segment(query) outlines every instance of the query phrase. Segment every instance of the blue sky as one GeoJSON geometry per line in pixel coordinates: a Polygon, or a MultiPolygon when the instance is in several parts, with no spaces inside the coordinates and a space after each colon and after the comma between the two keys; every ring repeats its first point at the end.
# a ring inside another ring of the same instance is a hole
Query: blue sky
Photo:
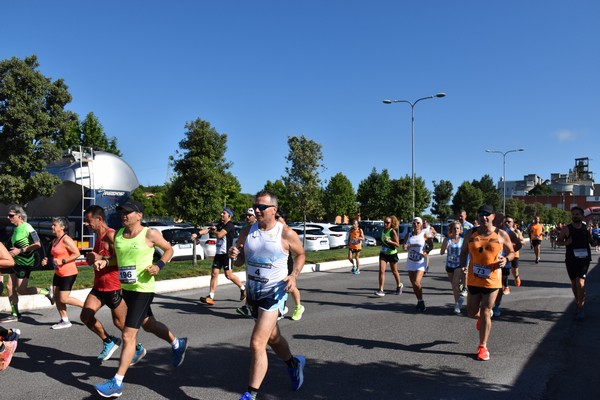
{"type": "Polygon", "coordinates": [[[507,180],[515,180],[533,172],[548,180],[553,172],[567,173],[577,157],[591,157],[590,169],[599,173],[599,135],[600,7],[599,1],[373,1],[127,1],[71,1],[51,2],[27,0],[3,4],[3,36],[0,59],[37,54],[44,76],[65,79],[74,100],[67,106],[83,118],[89,111],[96,114],[109,136],[115,136],[126,161],[133,167],[142,185],[165,183],[168,160],[184,137],[184,123],[200,118],[209,121],[219,132],[228,134],[227,158],[245,193],[253,193],[285,174],[288,136],[303,135],[322,144],[326,170],[320,174],[323,181],[342,171],[356,187],[373,169],[388,169],[393,179],[411,174],[411,110],[408,104],[383,105],[383,98],[413,100],[445,91],[447,98],[421,101],[415,108],[415,171],[432,188],[431,180],[451,180],[455,187],[489,173],[497,181],[502,174],[502,156],[483,152],[487,148],[502,151],[525,147],[525,152],[507,155],[507,180]]]}

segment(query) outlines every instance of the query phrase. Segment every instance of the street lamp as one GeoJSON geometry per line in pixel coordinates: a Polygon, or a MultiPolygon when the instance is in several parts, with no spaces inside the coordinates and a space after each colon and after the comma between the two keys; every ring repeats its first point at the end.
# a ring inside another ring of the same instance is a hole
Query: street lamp
{"type": "Polygon", "coordinates": [[[506,155],[513,152],[520,152],[526,150],[522,148],[518,149],[514,149],[503,152],[502,151],[486,149],[485,152],[490,153],[494,153],[501,154],[503,157],[503,214],[506,215],[505,207],[506,197],[506,175],[505,173],[506,169],[506,165],[505,161],[506,159],[506,155]]]}
{"type": "Polygon", "coordinates": [[[413,102],[406,100],[383,100],[383,104],[402,103],[408,103],[411,107],[411,119],[412,127],[411,131],[412,143],[412,218],[414,221],[415,215],[415,161],[414,138],[414,109],[417,103],[423,100],[435,98],[442,98],[447,95],[444,93],[437,93],[437,94],[417,99],[413,102]]]}

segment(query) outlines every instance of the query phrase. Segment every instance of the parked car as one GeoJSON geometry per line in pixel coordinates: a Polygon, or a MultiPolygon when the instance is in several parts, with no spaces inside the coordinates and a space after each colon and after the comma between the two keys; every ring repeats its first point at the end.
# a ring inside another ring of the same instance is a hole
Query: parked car
{"type": "Polygon", "coordinates": [[[376,243],[381,243],[381,236],[383,229],[383,220],[368,221],[370,220],[359,221],[359,227],[363,230],[364,234],[373,237],[376,241],[376,243]]]}
{"type": "Polygon", "coordinates": [[[363,247],[372,246],[376,246],[377,244],[377,242],[375,238],[371,236],[367,235],[364,235],[364,239],[365,238],[362,243],[363,247]]]}
{"type": "MultiPolygon", "coordinates": [[[[342,248],[347,246],[347,231],[343,230],[339,225],[328,223],[319,223],[307,222],[306,225],[307,228],[315,229],[319,230],[328,237],[329,241],[329,245],[331,249],[338,248],[342,248]]],[[[296,225],[293,227],[302,229],[302,224],[296,225]]]]}
{"type": "MultiPolygon", "coordinates": [[[[348,233],[353,225],[345,224],[339,224],[334,227],[331,228],[332,230],[337,231],[341,231],[345,232],[346,236],[346,246],[348,242],[348,233]]],[[[366,238],[362,241],[362,245],[363,247],[372,246],[376,246],[377,244],[376,240],[373,236],[367,235],[365,233],[364,238],[366,238]]],[[[364,229],[363,232],[364,234],[364,229]]]]}
{"type": "Polygon", "coordinates": [[[398,228],[398,232],[400,244],[404,244],[405,241],[409,238],[411,233],[412,233],[412,224],[407,224],[403,223],[405,224],[400,224],[398,228]]]}
{"type": "Polygon", "coordinates": [[[322,231],[317,228],[306,228],[306,240],[304,240],[304,236],[303,227],[293,226],[295,227],[291,227],[298,235],[300,239],[304,244],[305,251],[313,251],[326,250],[330,249],[330,245],[328,236],[323,233],[322,231]]]}
{"type": "MultiPolygon", "coordinates": [[[[150,228],[160,231],[163,236],[171,245],[174,251],[173,256],[171,260],[185,260],[193,258],[193,249],[195,244],[196,250],[196,255],[197,259],[205,259],[205,254],[204,249],[198,240],[194,241],[191,240],[191,236],[192,232],[188,229],[175,226],[153,226],[150,228]]],[[[155,247],[155,254],[160,258],[164,252],[160,249],[155,247]]]]}
{"type": "MultiPolygon", "coordinates": [[[[203,248],[206,259],[207,258],[214,258],[216,253],[216,249],[217,239],[213,233],[207,233],[198,237],[197,239],[203,248]]],[[[235,245],[237,241],[237,238],[242,227],[236,225],[235,230],[233,245],[235,245]]],[[[208,227],[207,226],[195,229],[193,228],[184,228],[191,232],[191,233],[195,232],[196,233],[201,230],[208,227]]]]}

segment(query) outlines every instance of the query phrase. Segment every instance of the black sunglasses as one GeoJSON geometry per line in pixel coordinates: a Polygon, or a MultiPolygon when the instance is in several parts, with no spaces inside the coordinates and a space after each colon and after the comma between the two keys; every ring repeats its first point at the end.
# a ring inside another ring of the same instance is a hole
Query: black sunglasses
{"type": "Polygon", "coordinates": [[[258,204],[254,204],[253,207],[253,209],[257,209],[262,212],[269,208],[275,207],[274,205],[258,204]]]}
{"type": "Polygon", "coordinates": [[[492,213],[486,212],[479,212],[478,215],[479,216],[489,217],[492,213]]]}
{"type": "Polygon", "coordinates": [[[16,214],[8,214],[7,216],[8,218],[12,218],[16,216],[16,214]]]}

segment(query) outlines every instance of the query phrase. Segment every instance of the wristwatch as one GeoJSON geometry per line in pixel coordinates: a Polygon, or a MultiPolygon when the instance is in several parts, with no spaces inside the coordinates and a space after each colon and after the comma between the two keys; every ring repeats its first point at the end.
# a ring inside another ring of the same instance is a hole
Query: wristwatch
{"type": "Polygon", "coordinates": [[[63,265],[67,263],[67,260],[66,259],[62,259],[62,263],[63,265]]]}

